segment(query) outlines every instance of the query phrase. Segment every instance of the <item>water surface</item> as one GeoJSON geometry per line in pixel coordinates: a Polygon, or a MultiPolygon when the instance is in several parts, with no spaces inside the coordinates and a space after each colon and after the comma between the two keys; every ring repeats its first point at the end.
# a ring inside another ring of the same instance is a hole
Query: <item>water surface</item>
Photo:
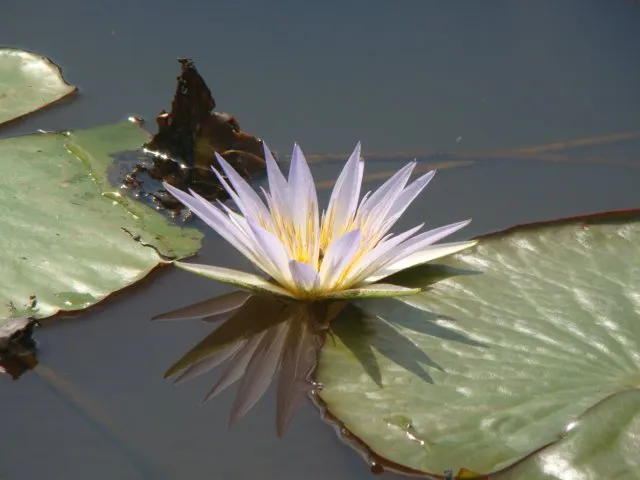
{"type": "MultiPolygon", "coordinates": [[[[588,141],[581,148],[542,147],[525,157],[522,147],[640,131],[640,55],[640,8],[632,2],[616,0],[452,2],[365,0],[311,4],[284,1],[269,7],[256,0],[221,2],[121,0],[101,3],[76,0],[3,0],[0,10],[0,43],[42,52],[61,64],[69,81],[80,86],[81,94],[75,99],[6,128],[1,135],[13,135],[43,129],[77,128],[113,122],[135,113],[151,120],[161,108],[168,108],[179,69],[175,56],[191,56],[214,92],[220,109],[234,113],[246,130],[266,139],[273,148],[286,153],[297,140],[309,155],[350,151],[358,139],[372,157],[368,172],[398,169],[402,151],[415,151],[422,162],[475,160],[472,165],[443,169],[402,221],[402,226],[437,225],[474,217],[460,238],[528,221],[640,205],[640,140],[608,142],[588,141]]],[[[70,480],[242,478],[366,479],[371,475],[359,456],[341,443],[312,406],[301,408],[284,440],[275,439],[275,401],[271,393],[231,430],[225,429],[233,391],[202,407],[198,404],[216,377],[212,374],[175,388],[161,377],[165,369],[211,329],[199,323],[151,324],[152,315],[228,291],[227,287],[168,267],[147,282],[77,318],[38,330],[42,367],[15,382],[0,376],[3,439],[0,450],[0,479],[64,478],[70,480]]],[[[215,235],[206,235],[199,261],[240,268],[247,263],[215,235]]],[[[314,166],[318,179],[334,178],[340,164],[321,161],[314,166]]]]}

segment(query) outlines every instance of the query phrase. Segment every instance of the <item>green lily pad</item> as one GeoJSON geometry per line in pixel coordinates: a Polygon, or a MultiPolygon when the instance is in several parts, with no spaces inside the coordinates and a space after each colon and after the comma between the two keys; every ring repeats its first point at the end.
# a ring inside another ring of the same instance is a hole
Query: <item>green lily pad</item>
{"type": "Polygon", "coordinates": [[[622,392],[607,398],[589,410],[575,422],[571,424],[564,438],[550,446],[541,450],[496,477],[504,480],[538,480],[573,479],[623,479],[627,480],[640,479],[640,442],[640,390],[636,389],[622,392]]]}
{"type": "Polygon", "coordinates": [[[200,244],[201,233],[192,228],[180,228],[152,208],[122,195],[117,187],[108,181],[107,172],[115,157],[135,151],[148,139],[148,134],[134,123],[119,123],[91,129],[72,132],[45,133],[2,139],[0,145],[0,222],[3,230],[0,239],[0,322],[12,316],[26,315],[41,318],[52,315],[61,310],[78,310],[97,303],[111,293],[138,281],[167,258],[183,258],[196,252],[200,244]]]}
{"type": "Polygon", "coordinates": [[[9,48],[0,48],[0,124],[16,119],[56,102],[75,92],[76,88],[65,81],[59,67],[45,57],[31,52],[9,48]]]}
{"type": "MultiPolygon", "coordinates": [[[[366,447],[369,453],[397,468],[435,474],[467,468],[482,474],[503,470],[543,447],[556,448],[555,461],[580,471],[604,471],[610,459],[627,459],[628,478],[640,477],[637,437],[625,432],[638,432],[637,395],[634,405],[619,409],[615,401],[598,403],[611,395],[640,388],[640,209],[523,226],[483,237],[476,247],[448,259],[446,267],[457,273],[429,286],[423,294],[407,298],[413,307],[397,300],[360,301],[361,315],[339,318],[334,323],[336,342],[326,341],[315,377],[324,387],[318,395],[330,414],[366,447]],[[566,428],[596,404],[600,420],[588,423],[594,435],[612,435],[616,442],[578,441],[567,443],[566,428]]],[[[614,478],[609,476],[544,477],[544,462],[529,459],[526,468],[538,474],[514,478],[614,478]]]]}

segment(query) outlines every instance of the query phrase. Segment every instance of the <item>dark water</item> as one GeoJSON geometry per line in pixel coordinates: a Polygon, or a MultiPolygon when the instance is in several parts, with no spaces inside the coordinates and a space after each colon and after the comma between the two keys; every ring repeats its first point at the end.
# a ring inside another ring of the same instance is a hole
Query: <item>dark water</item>
{"type": "MultiPolygon", "coordinates": [[[[640,140],[590,141],[580,148],[543,148],[526,156],[522,151],[503,153],[507,149],[640,131],[640,6],[624,0],[445,2],[416,1],[282,2],[270,7],[259,1],[216,2],[168,1],[3,0],[0,6],[0,43],[42,52],[63,66],[68,80],[82,88],[77,99],[4,129],[3,136],[43,129],[77,128],[117,121],[134,112],[151,120],[159,109],[168,107],[178,69],[175,56],[191,56],[209,83],[221,109],[235,114],[244,128],[283,152],[297,139],[309,154],[349,151],[361,139],[366,152],[383,152],[382,160],[368,164],[373,172],[398,168],[397,151],[419,151],[421,160],[464,159],[451,154],[471,152],[472,165],[442,170],[403,221],[405,227],[426,220],[431,226],[473,216],[474,222],[463,234],[469,236],[517,223],[600,210],[640,206],[640,140]]],[[[150,281],[79,317],[38,330],[42,367],[15,382],[0,376],[1,433],[0,476],[2,480],[47,478],[82,479],[192,479],[209,478],[354,479],[371,477],[366,466],[355,452],[344,446],[311,406],[301,409],[284,440],[275,439],[273,397],[269,395],[230,431],[225,428],[232,391],[201,408],[198,403],[216,377],[207,376],[176,388],[162,379],[163,371],[211,328],[197,323],[151,324],[150,316],[226,291],[225,286],[167,268],[150,281]]],[[[238,254],[213,235],[207,235],[200,260],[237,268],[245,264],[238,254]]],[[[316,176],[329,179],[337,173],[337,163],[318,163],[316,176]]]]}

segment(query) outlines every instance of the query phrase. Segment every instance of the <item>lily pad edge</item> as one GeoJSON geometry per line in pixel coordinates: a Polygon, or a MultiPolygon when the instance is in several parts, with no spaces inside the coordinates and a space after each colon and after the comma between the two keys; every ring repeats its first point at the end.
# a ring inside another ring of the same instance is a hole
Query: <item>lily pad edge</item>
{"type": "Polygon", "coordinates": [[[32,50],[0,45],[0,50],[10,50],[27,53],[41,58],[44,62],[48,64],[57,75],[60,81],[69,87],[70,89],[67,93],[53,101],[46,103],[39,107],[25,112],[0,123],[0,129],[8,125],[10,125],[22,120],[26,117],[47,109],[67,101],[72,100],[79,91],[78,87],[68,82],[64,75],[63,69],[49,57],[32,50]]]}
{"type": "MultiPolygon", "coordinates": [[[[377,453],[360,438],[348,429],[344,423],[332,414],[326,402],[320,397],[318,389],[314,389],[310,394],[311,401],[318,409],[324,422],[333,428],[340,439],[355,450],[369,464],[372,473],[379,474],[387,471],[415,477],[437,480],[444,480],[452,477],[417,470],[394,462],[377,453]]],[[[623,223],[627,221],[640,219],[640,208],[629,208],[625,209],[610,210],[518,224],[477,236],[470,240],[479,240],[478,244],[487,239],[495,239],[519,231],[572,224],[592,225],[599,224],[623,223]]],[[[553,441],[541,446],[515,462],[499,470],[480,474],[476,478],[481,479],[500,476],[508,473],[524,462],[547,449],[563,441],[568,436],[568,430],[564,435],[553,441]]],[[[578,421],[589,412],[618,395],[632,391],[640,391],[638,388],[630,388],[610,394],[589,407],[577,417],[567,422],[567,426],[578,421]]],[[[312,380],[316,382],[316,374],[319,362],[311,376],[312,380]]],[[[472,475],[464,478],[474,478],[472,475]]]]}

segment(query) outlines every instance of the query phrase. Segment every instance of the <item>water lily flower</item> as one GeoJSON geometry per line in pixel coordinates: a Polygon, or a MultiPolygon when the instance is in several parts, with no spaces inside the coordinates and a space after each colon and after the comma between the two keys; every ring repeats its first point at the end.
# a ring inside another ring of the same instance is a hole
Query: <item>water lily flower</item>
{"type": "Polygon", "coordinates": [[[166,183],[165,188],[253,263],[263,276],[215,266],[175,262],[180,268],[246,289],[305,300],[364,297],[390,297],[416,294],[422,290],[384,283],[385,278],[400,271],[472,247],[477,241],[435,244],[440,240],[466,226],[470,219],[419,233],[422,224],[396,235],[389,232],[407,208],[434,176],[434,170],[407,184],[417,162],[408,163],[376,190],[360,197],[364,163],[359,142],[337,179],[326,210],[320,214],[316,190],[309,166],[299,145],[294,146],[288,177],[284,176],[268,148],[264,146],[269,191],[262,190],[264,201],[229,163],[216,153],[217,159],[225,175],[213,168],[219,180],[237,206],[237,213],[221,202],[213,204],[191,190],[188,194],[166,183]]]}

